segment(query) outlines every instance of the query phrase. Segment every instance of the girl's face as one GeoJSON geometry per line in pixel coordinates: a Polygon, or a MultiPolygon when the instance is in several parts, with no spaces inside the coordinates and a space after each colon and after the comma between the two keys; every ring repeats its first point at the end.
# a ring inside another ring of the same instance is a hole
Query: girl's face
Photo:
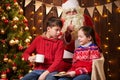
{"type": "Polygon", "coordinates": [[[59,33],[60,35],[61,29],[59,26],[55,26],[53,27],[48,27],[48,30],[47,30],[50,38],[56,38],[54,39],[58,38],[59,33]]]}
{"type": "Polygon", "coordinates": [[[91,36],[87,37],[82,29],[78,31],[78,40],[80,45],[84,45],[91,41],[92,37],[91,39],[91,36]]]}

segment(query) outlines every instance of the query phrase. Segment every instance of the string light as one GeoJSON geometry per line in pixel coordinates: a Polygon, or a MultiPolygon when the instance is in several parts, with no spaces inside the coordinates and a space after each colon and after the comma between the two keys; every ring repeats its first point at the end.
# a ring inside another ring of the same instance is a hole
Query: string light
{"type": "Polygon", "coordinates": [[[109,0],[107,0],[107,3],[112,2],[109,0]]]}
{"type": "Polygon", "coordinates": [[[120,46],[119,47],[118,45],[117,50],[120,50],[120,46]]]}

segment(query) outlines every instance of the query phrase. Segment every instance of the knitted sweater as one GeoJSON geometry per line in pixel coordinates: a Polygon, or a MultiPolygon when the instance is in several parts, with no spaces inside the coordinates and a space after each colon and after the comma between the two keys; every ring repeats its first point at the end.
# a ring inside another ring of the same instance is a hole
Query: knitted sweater
{"type": "Polygon", "coordinates": [[[96,45],[92,43],[92,45],[91,43],[88,47],[84,47],[80,46],[74,51],[73,61],[71,69],[68,71],[75,71],[76,73],[76,75],[85,74],[91,73],[92,69],[92,60],[95,59],[100,58],[100,54],[99,49],[96,45]]]}
{"type": "Polygon", "coordinates": [[[33,52],[36,52],[38,54],[43,54],[45,58],[44,61],[44,63],[38,63],[36,64],[34,69],[41,70],[48,70],[49,72],[58,71],[60,70],[58,70],[61,60],[62,62],[64,48],[64,44],[62,40],[58,39],[54,40],[56,39],[49,39],[45,37],[41,36],[39,36],[35,38],[31,44],[25,51],[22,56],[24,59],[24,60],[28,60],[28,57],[32,55],[33,52]]]}

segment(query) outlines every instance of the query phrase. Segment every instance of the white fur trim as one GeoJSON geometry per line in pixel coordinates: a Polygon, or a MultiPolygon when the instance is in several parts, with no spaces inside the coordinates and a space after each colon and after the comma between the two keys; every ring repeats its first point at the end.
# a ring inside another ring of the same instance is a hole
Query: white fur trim
{"type": "Polygon", "coordinates": [[[65,9],[74,8],[79,7],[79,4],[77,0],[67,0],[66,2],[62,4],[62,8],[65,9]]]}
{"type": "Polygon", "coordinates": [[[64,59],[68,59],[73,58],[73,53],[70,52],[66,50],[64,50],[63,60],[64,59]]]}

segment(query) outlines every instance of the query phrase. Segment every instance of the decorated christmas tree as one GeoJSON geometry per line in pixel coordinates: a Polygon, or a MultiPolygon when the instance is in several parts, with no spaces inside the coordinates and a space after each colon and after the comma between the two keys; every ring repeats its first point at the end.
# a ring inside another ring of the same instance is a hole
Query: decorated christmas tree
{"type": "Polygon", "coordinates": [[[19,80],[24,74],[28,73],[31,69],[30,64],[28,66],[28,63],[23,60],[21,56],[23,52],[29,45],[32,39],[32,36],[31,38],[28,25],[27,21],[28,22],[24,15],[23,16],[23,11],[21,7],[18,4],[16,0],[1,0],[0,3],[0,76],[1,76],[0,80],[10,80],[17,79],[19,80]]]}

